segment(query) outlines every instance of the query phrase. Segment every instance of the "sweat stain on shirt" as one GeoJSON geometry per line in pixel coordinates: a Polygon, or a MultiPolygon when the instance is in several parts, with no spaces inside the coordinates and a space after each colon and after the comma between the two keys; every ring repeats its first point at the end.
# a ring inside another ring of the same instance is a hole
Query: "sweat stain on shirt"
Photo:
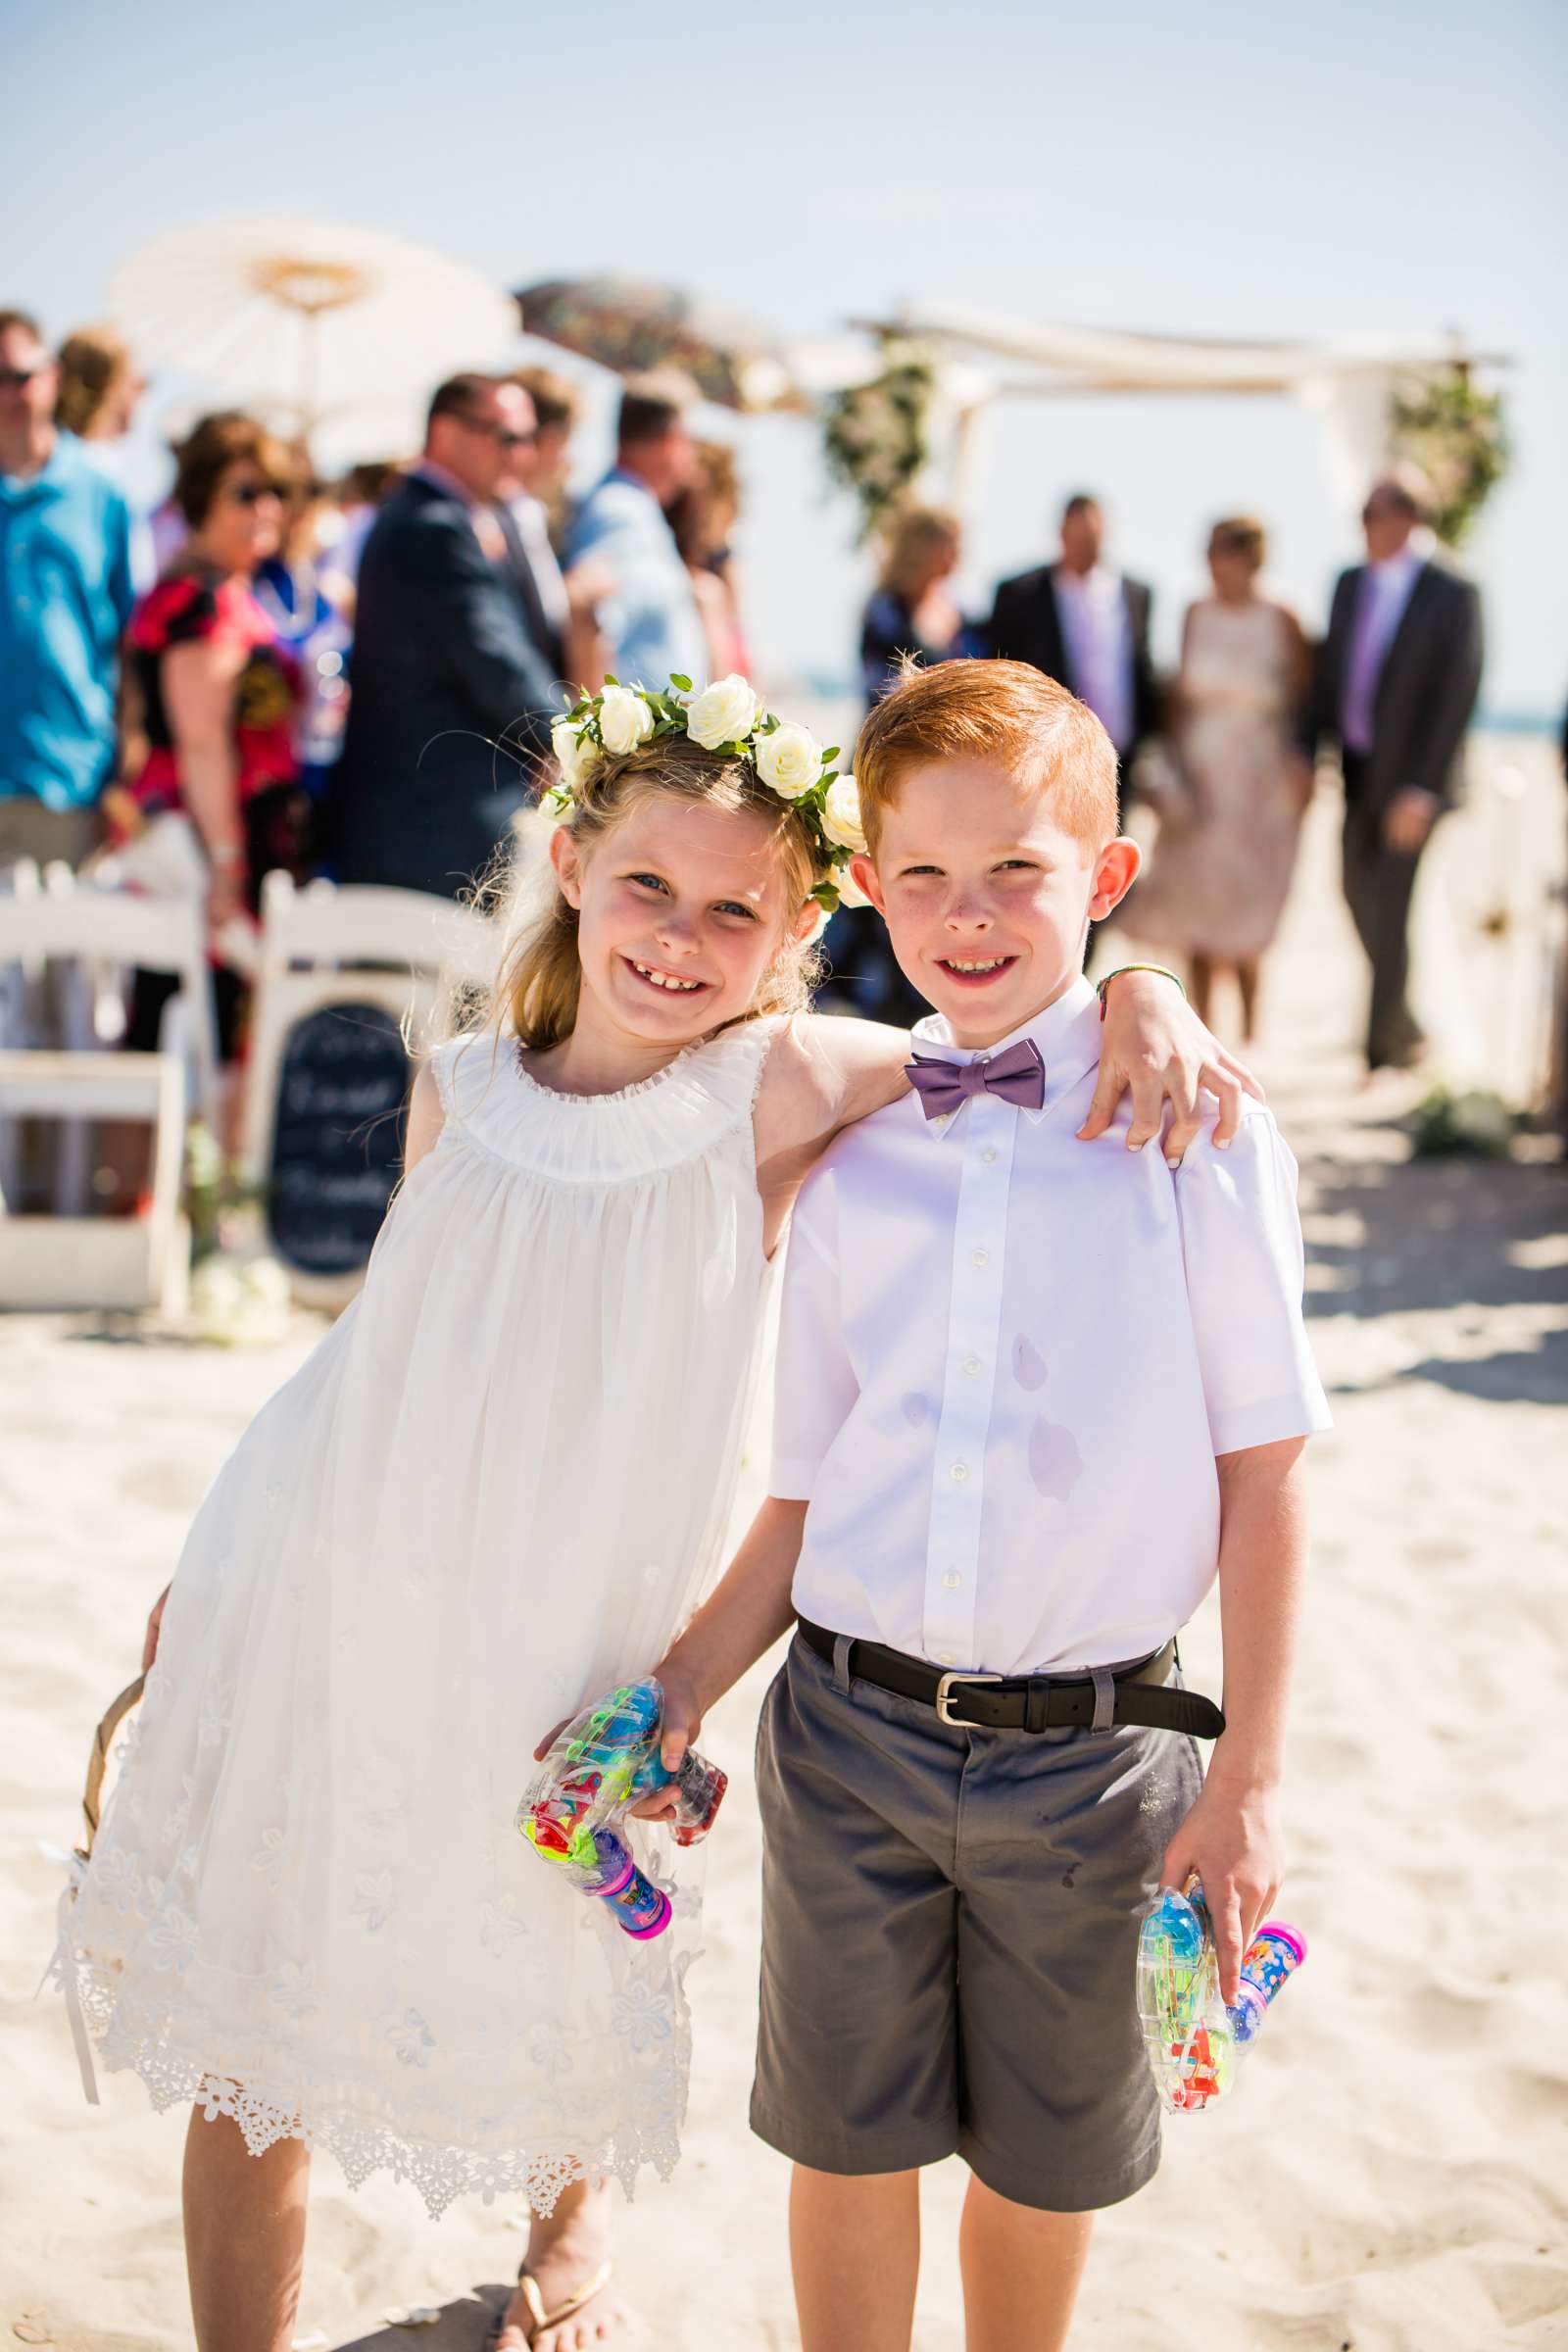
{"type": "Polygon", "coordinates": [[[1049,1498],[1064,1501],[1070,1497],[1082,1473],[1083,1463],[1077,1442],[1070,1430],[1051,1422],[1042,1415],[1036,1418],[1031,1428],[1028,1443],[1028,1461],[1031,1478],[1041,1494],[1049,1498]]]}

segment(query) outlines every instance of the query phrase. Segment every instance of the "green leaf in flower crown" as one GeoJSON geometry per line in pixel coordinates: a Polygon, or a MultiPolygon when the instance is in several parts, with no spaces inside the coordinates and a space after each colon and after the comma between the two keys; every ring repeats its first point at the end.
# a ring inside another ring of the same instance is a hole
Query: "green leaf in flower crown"
{"type": "Polygon", "coordinates": [[[840,747],[835,746],[824,750],[821,756],[824,765],[837,760],[840,755],[840,747]]]}
{"type": "Polygon", "coordinates": [[[830,914],[836,911],[840,904],[840,893],[831,882],[822,882],[809,895],[830,914]]]}
{"type": "Polygon", "coordinates": [[[682,692],[692,692],[692,681],[690,677],[671,672],[669,684],[682,692]]]}
{"type": "Polygon", "coordinates": [[[620,680],[611,673],[605,673],[605,684],[612,686],[620,686],[620,680]]]}

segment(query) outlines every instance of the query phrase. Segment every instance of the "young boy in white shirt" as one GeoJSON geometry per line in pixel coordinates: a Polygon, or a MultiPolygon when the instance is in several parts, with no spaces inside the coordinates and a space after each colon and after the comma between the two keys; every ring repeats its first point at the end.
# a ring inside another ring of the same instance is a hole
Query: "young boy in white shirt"
{"type": "Polygon", "coordinates": [[[1179,1167],[1124,1147],[1126,1114],[1091,1148],[1074,1141],[1096,1087],[1101,1016],[1082,967],[1087,936],[1135,879],[1139,850],[1116,833],[1115,752],[1094,714],[1031,666],[985,661],[916,672],[870,713],[856,761],[868,851],[853,870],[887,920],[901,968],[938,1012],[915,1029],[914,1092],[838,1138],[801,1193],[785,1280],[770,1494],[715,1594],[664,1661],[667,1761],[676,1761],[708,1706],[797,1619],[799,1633],[763,1706],[758,1773],[765,1840],[761,2019],[753,2129],[793,2159],[792,2250],[804,2352],[907,2352],[918,2264],[918,2167],[957,2150],[972,2170],[960,2234],[968,2352],[1047,2352],[1064,2342],[1096,2209],[1134,2192],[1158,2164],[1158,2112],[1133,2007],[1136,1926],[1151,1891],[1199,1871],[1214,1917],[1225,1997],[1283,1873],[1278,1811],[1285,1713],[1305,1550],[1298,1459],[1329,1415],[1304,1336],[1295,1163],[1266,1109],[1250,1102],[1229,1151],[1200,1135],[1179,1167]],[[1174,1639],[1218,1573],[1226,1711],[1181,1688],[1174,1639]],[[1194,1736],[1219,1736],[1204,1781],[1194,1736]]]}

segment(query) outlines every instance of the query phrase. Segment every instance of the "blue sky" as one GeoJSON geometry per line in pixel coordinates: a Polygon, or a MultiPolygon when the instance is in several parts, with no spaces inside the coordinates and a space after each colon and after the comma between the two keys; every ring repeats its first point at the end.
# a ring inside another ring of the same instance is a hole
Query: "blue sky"
{"type": "MultiPolygon", "coordinates": [[[[1215,333],[1313,335],[1462,327],[1477,347],[1507,352],[1516,466],[1472,551],[1489,601],[1492,706],[1549,714],[1568,693],[1565,252],[1568,12],[1555,0],[1502,0],[1481,12],[1440,0],[1289,10],[1111,0],[1076,8],[907,0],[897,9],[809,0],[764,15],[702,0],[660,15],[648,6],[342,5],[284,20],[271,10],[88,3],[11,31],[1,299],[28,303],[54,333],[102,313],[113,267],[147,236],[226,213],[274,209],[365,222],[446,248],[507,284],[606,267],[681,279],[792,332],[818,332],[917,297],[1049,320],[1215,333]]],[[[1285,403],[1132,401],[1015,404],[998,415],[971,521],[966,582],[977,597],[1000,571],[1038,559],[1064,490],[1098,485],[1114,510],[1121,560],[1155,582],[1168,646],[1213,513],[1248,506],[1273,524],[1277,580],[1314,623],[1347,540],[1326,500],[1312,420],[1285,403]]],[[[755,636],[775,660],[828,671],[844,663],[865,576],[847,508],[825,494],[809,428],[770,421],[741,432],[750,505],[745,546],[755,636]]]]}

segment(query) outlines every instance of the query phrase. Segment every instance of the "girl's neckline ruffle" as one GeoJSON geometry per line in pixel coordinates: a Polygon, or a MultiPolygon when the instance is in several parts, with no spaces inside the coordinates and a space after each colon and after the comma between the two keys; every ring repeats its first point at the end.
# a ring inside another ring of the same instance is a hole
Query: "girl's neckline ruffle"
{"type": "MultiPolygon", "coordinates": [[[[536,1076],[528,1064],[524,1049],[518,1039],[512,1042],[514,1068],[531,1091],[553,1102],[588,1108],[625,1103],[659,1090],[694,1055],[716,1044],[731,1031],[723,1030],[709,1038],[698,1040],[677,1052],[670,1060],[647,1078],[606,1093],[587,1095],[550,1086],[536,1076]]],[[[735,1024],[741,1027],[753,1024],[735,1024]]]]}

